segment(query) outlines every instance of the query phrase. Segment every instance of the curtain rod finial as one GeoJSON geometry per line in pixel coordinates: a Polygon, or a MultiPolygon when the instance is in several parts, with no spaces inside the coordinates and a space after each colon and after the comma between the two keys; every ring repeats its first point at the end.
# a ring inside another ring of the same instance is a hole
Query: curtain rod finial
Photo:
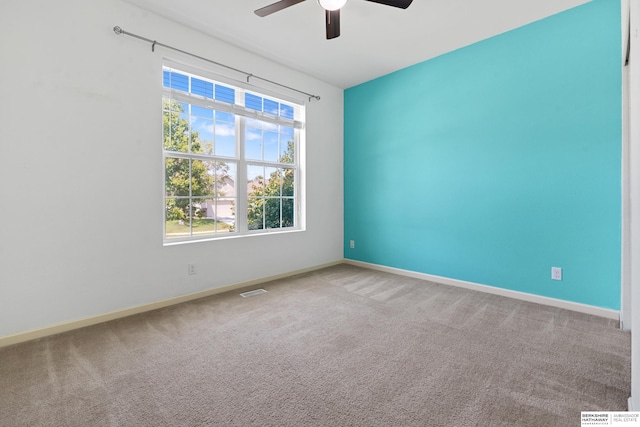
{"type": "Polygon", "coordinates": [[[115,26],[114,28],[113,26],[113,31],[117,34],[119,35],[123,33],[123,31],[121,27],[117,26],[115,26]]]}

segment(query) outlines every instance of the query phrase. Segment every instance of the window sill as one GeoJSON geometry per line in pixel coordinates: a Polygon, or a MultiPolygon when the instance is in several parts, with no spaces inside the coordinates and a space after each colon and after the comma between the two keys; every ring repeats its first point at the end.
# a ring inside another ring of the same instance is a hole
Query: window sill
{"type": "Polygon", "coordinates": [[[163,246],[176,246],[195,243],[206,242],[230,240],[235,239],[250,238],[264,236],[287,234],[305,232],[305,228],[290,228],[292,229],[280,230],[281,229],[270,231],[248,232],[241,234],[231,234],[222,236],[197,238],[163,240],[163,246]]]}

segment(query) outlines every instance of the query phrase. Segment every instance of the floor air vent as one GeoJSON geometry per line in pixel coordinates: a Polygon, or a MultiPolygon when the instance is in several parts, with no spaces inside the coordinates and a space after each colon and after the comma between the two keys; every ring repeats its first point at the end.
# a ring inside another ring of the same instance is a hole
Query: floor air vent
{"type": "Polygon", "coordinates": [[[249,291],[241,293],[240,296],[245,297],[243,298],[254,296],[259,294],[266,293],[267,291],[263,289],[257,289],[255,290],[249,291]]]}

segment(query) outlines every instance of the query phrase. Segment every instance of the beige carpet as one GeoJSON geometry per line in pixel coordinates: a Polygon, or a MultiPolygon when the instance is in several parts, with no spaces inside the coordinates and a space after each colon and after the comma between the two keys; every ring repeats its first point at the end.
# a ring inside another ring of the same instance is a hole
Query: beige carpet
{"type": "Polygon", "coordinates": [[[236,293],[220,295],[55,336],[0,349],[0,426],[17,426],[579,426],[580,410],[625,410],[630,390],[630,335],[617,329],[614,321],[345,265],[341,265],[266,284],[267,293],[243,299],[236,293]]]}

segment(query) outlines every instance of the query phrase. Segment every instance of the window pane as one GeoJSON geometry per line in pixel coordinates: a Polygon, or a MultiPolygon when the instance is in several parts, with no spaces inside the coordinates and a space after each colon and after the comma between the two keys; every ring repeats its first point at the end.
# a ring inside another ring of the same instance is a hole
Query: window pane
{"type": "Polygon", "coordinates": [[[233,104],[235,104],[235,89],[220,85],[215,85],[215,99],[233,104]]]}
{"type": "Polygon", "coordinates": [[[264,205],[263,194],[264,196],[264,167],[260,166],[251,165],[247,167],[247,187],[248,201],[247,218],[249,230],[263,229],[264,205]]]}
{"type": "Polygon", "coordinates": [[[252,160],[278,161],[279,153],[279,148],[278,144],[279,140],[278,129],[278,125],[252,119],[246,119],[245,146],[245,158],[252,160]]]}
{"type": "Polygon", "coordinates": [[[214,115],[214,110],[207,108],[202,107],[195,105],[191,105],[191,112],[192,116],[197,116],[205,118],[213,119],[214,115]]]}
{"type": "Polygon", "coordinates": [[[183,199],[167,198],[165,203],[166,207],[165,212],[165,237],[169,239],[190,236],[190,225],[189,216],[185,212],[189,213],[189,199],[183,199]]]}
{"type": "Polygon", "coordinates": [[[214,138],[213,134],[214,128],[214,124],[213,120],[201,118],[195,116],[191,116],[191,136],[192,140],[191,145],[191,151],[195,153],[213,154],[214,150],[214,138]]]}
{"type": "Polygon", "coordinates": [[[172,141],[171,112],[165,110],[163,113],[163,146],[165,150],[172,150],[172,141]]]}
{"type": "Polygon", "coordinates": [[[278,161],[279,156],[278,137],[278,133],[274,132],[264,132],[264,160],[269,161],[274,161],[272,162],[278,161]]]}
{"type": "Polygon", "coordinates": [[[226,232],[231,232],[235,231],[235,199],[227,198],[220,198],[216,200],[216,205],[215,216],[217,223],[217,233],[226,232]]]}
{"type": "Polygon", "coordinates": [[[182,113],[183,112],[188,112],[189,108],[189,104],[180,102],[174,100],[164,99],[167,101],[168,105],[165,109],[182,113]]]}
{"type": "Polygon", "coordinates": [[[191,93],[202,96],[208,98],[213,99],[213,84],[209,82],[191,77],[191,93]]]}
{"type": "Polygon", "coordinates": [[[292,127],[280,126],[280,154],[279,161],[283,163],[295,163],[294,140],[294,130],[292,127]]]}
{"type": "Polygon", "coordinates": [[[184,152],[188,152],[189,148],[190,130],[190,126],[187,114],[176,112],[165,113],[164,119],[165,143],[165,149],[169,151],[184,152]]]}
{"type": "Polygon", "coordinates": [[[295,183],[294,178],[295,174],[293,169],[286,168],[282,170],[282,196],[289,196],[293,197],[295,193],[294,192],[294,187],[295,183]]]}
{"type": "Polygon", "coordinates": [[[295,223],[294,222],[294,211],[295,213],[294,205],[294,198],[287,198],[282,200],[282,227],[293,227],[295,223]]]}
{"type": "Polygon", "coordinates": [[[285,104],[280,104],[280,116],[284,118],[290,119],[294,120],[294,111],[293,107],[285,104]]]}
{"type": "Polygon", "coordinates": [[[261,125],[262,129],[270,131],[278,132],[278,125],[267,122],[258,121],[260,122],[257,122],[261,125]]]}
{"type": "Polygon", "coordinates": [[[280,147],[281,151],[280,156],[278,160],[282,163],[288,163],[293,164],[295,159],[294,146],[293,141],[282,142],[282,139],[280,147]]]}
{"type": "Polygon", "coordinates": [[[250,127],[256,129],[262,129],[262,122],[258,120],[249,118],[247,118],[246,121],[246,127],[250,127]]]}
{"type": "Polygon", "coordinates": [[[251,109],[259,111],[262,111],[262,97],[257,96],[249,93],[245,93],[245,107],[251,109]]]}
{"type": "Polygon", "coordinates": [[[229,122],[234,123],[235,121],[235,115],[231,113],[228,113],[220,111],[216,111],[215,113],[216,117],[217,120],[229,122]]]}
{"type": "Polygon", "coordinates": [[[279,112],[279,103],[269,99],[264,98],[264,112],[275,116],[278,116],[279,112]]]}
{"type": "Polygon", "coordinates": [[[189,77],[186,75],[174,72],[169,72],[163,76],[163,82],[167,82],[166,86],[173,89],[188,92],[189,81],[189,77]]]}
{"type": "Polygon", "coordinates": [[[265,204],[265,228],[281,228],[281,210],[281,198],[267,198],[265,204]]]}
{"type": "Polygon", "coordinates": [[[216,162],[212,161],[192,160],[191,169],[191,186],[192,184],[191,192],[192,196],[199,196],[201,197],[214,196],[214,190],[216,171],[216,162]]]}
{"type": "MultiPolygon", "coordinates": [[[[222,121],[218,120],[215,125],[215,154],[219,156],[236,157],[236,145],[235,122],[222,121]]],[[[217,114],[218,118],[219,114],[217,114]]]]}
{"type": "Polygon", "coordinates": [[[262,196],[264,189],[264,167],[260,166],[251,165],[247,167],[247,178],[248,180],[247,191],[250,196],[262,196]]]}
{"type": "Polygon", "coordinates": [[[237,167],[235,163],[229,162],[217,162],[216,169],[216,197],[236,197],[236,190],[235,186],[237,175],[237,167]]]}
{"type": "Polygon", "coordinates": [[[258,230],[264,228],[263,220],[264,212],[264,199],[260,198],[255,198],[249,197],[248,200],[247,218],[249,230],[258,230]]]}
{"type": "Polygon", "coordinates": [[[192,211],[192,235],[200,235],[215,234],[216,222],[214,217],[215,213],[215,201],[212,199],[193,199],[191,213],[192,211]]]}
{"type": "Polygon", "coordinates": [[[179,103],[168,102],[164,105],[169,109],[173,109],[174,111],[165,110],[163,113],[163,131],[164,149],[169,151],[186,152],[188,151],[189,136],[189,123],[183,114],[175,110],[176,107],[182,108],[179,103]]]}
{"type": "Polygon", "coordinates": [[[260,130],[247,127],[245,134],[245,158],[252,160],[262,160],[262,131],[260,130]]]}
{"type": "Polygon", "coordinates": [[[280,170],[276,168],[270,167],[265,167],[265,196],[270,197],[279,197],[281,194],[281,190],[282,178],[280,174],[280,170]]]}
{"type": "Polygon", "coordinates": [[[279,130],[283,137],[284,138],[292,141],[293,139],[294,133],[294,129],[293,127],[283,126],[281,125],[279,130]]]}
{"type": "Polygon", "coordinates": [[[190,179],[189,160],[187,159],[171,158],[169,157],[165,159],[165,181],[166,195],[167,197],[174,196],[189,196],[190,186],[190,179]]]}
{"type": "Polygon", "coordinates": [[[163,70],[163,86],[166,87],[170,87],[171,82],[170,77],[170,72],[167,70],[163,70]]]}

